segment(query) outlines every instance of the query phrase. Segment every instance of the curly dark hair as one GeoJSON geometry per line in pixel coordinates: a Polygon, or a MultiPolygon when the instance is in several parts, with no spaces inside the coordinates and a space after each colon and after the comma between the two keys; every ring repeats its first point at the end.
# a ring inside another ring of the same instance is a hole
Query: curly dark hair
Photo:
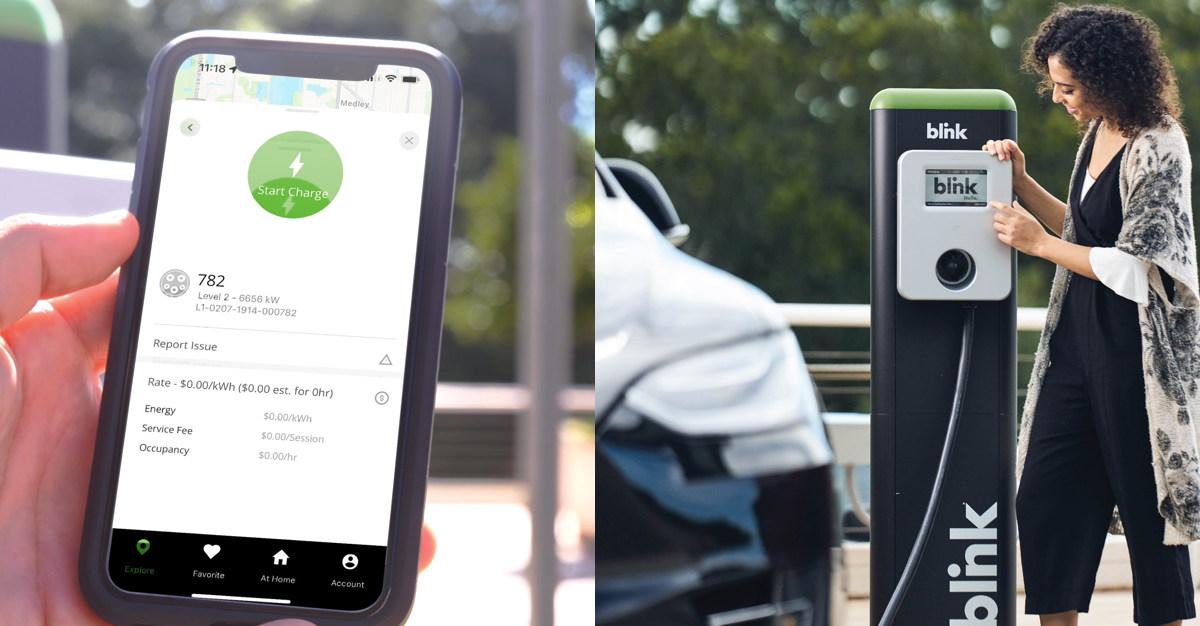
{"type": "Polygon", "coordinates": [[[1087,100],[1095,106],[1107,122],[1116,126],[1124,136],[1131,137],[1139,131],[1165,124],[1168,116],[1179,119],[1181,108],[1174,70],[1162,50],[1158,27],[1150,20],[1137,13],[1119,7],[1087,5],[1071,7],[1060,3],[1025,43],[1022,69],[1041,77],[1038,92],[1044,94],[1053,90],[1047,64],[1049,57],[1055,55],[1081,84],[1087,100]]]}

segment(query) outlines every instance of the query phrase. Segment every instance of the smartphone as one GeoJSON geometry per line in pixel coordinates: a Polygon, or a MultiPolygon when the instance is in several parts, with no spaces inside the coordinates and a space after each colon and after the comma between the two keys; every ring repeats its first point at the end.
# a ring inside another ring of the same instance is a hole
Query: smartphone
{"type": "Polygon", "coordinates": [[[409,612],[414,593],[444,302],[446,260],[461,117],[461,90],[457,72],[446,56],[424,45],[386,41],[205,31],[179,37],[159,52],[151,67],[131,203],[142,229],[137,249],[121,270],[80,559],[81,589],[100,615],[117,624],[256,624],[280,617],[300,617],[322,624],[400,623],[409,612]]]}

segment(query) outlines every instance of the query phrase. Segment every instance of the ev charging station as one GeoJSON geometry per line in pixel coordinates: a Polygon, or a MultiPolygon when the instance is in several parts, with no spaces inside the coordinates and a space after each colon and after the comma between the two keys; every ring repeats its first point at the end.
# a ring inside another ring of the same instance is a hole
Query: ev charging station
{"type": "Polygon", "coordinates": [[[871,494],[870,597],[872,626],[1014,626],[1016,622],[1016,551],[1014,450],[1016,439],[1016,252],[998,241],[992,226],[991,200],[1013,201],[1011,164],[980,150],[988,139],[1016,138],[1016,105],[1006,92],[983,89],[884,89],[871,102],[872,291],[871,330],[871,494]]]}

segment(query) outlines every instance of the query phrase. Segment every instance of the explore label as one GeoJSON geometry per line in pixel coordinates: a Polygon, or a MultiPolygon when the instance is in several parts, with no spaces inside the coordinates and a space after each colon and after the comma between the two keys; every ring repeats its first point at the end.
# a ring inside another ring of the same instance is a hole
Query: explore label
{"type": "Polygon", "coordinates": [[[287,218],[301,218],[316,214],[330,204],[340,188],[343,172],[341,159],[333,145],[318,135],[303,131],[290,131],[275,136],[267,140],[254,154],[249,165],[248,178],[251,194],[262,208],[275,215],[287,218]]]}

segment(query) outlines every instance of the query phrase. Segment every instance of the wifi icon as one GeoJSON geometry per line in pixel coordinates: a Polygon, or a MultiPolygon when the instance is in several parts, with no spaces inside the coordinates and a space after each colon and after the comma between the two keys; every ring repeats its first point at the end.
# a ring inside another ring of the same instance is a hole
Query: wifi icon
{"type": "Polygon", "coordinates": [[[397,76],[393,74],[389,74],[385,76],[386,80],[390,83],[395,81],[397,77],[397,76]]]}

